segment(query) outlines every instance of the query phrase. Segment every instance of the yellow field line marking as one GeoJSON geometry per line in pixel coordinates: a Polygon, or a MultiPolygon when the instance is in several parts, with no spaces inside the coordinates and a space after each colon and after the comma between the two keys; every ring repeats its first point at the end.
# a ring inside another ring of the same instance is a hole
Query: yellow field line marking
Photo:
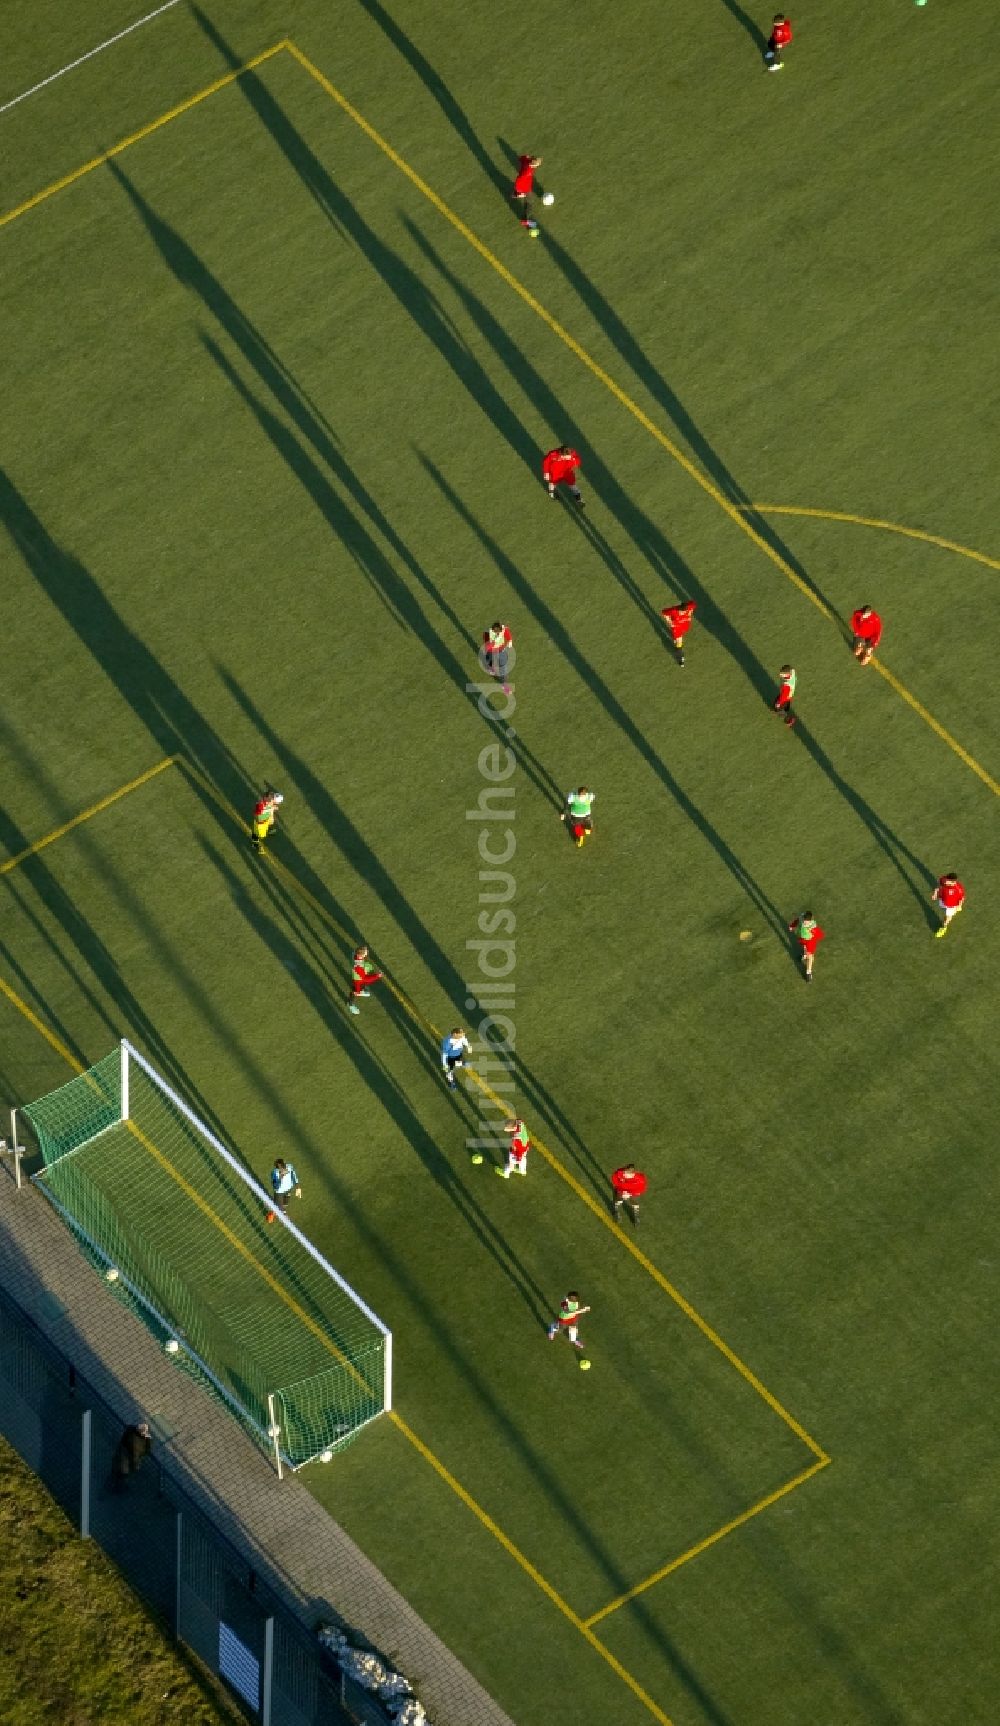
{"type": "MultiPolygon", "coordinates": [[[[661,1726],[674,1726],[669,1717],[614,1655],[610,1652],[556,1590],[427,1445],[394,1409],[388,1417],[394,1426],[557,1609],[588,1642],[661,1726]]],[[[329,1351],[356,1373],[352,1363],[226,1224],[203,1197],[194,1189],[133,1121],[125,1123],[136,1139],[219,1231],[286,1307],[294,1313],[329,1351]]],[[[2,978],[0,991],[79,1076],[88,1071],[2,978]]]]}
{"type": "Polygon", "coordinates": [[[562,1614],[611,1667],[617,1675],[663,1726],[671,1726],[668,1718],[628,1671],[594,1634],[588,1621],[581,1618],[513,1544],[504,1533],[475,1502],[461,1485],[398,1416],[394,1416],[397,1423],[430,1465],[520,1565],[562,1614]]]}
{"type": "MultiPolygon", "coordinates": [[[[693,1547],[587,1621],[578,1614],[395,1409],[389,1412],[389,1420],[484,1528],[611,1669],[661,1726],[674,1726],[669,1717],[628,1670],[597,1637],[592,1626],[611,1611],[702,1552],[774,1502],[828,1463],[829,1458],[708,1324],[627,1237],[622,1236],[588,1192],[537,1138],[532,1138],[535,1148],[683,1311],[818,1458],[806,1471],[693,1547]]],[[[133,1122],[127,1125],[150,1154],[290,1310],[343,1364],[352,1364],[206,1202],[133,1122]]],[[[47,844],[119,796],[175,764],[245,832],[249,828],[236,809],[197,766],[182,755],[168,758],[46,839],[47,844]]],[[[87,1070],[10,986],[0,977],[0,991],[78,1076],[87,1070]]],[[[310,903],[322,920],[344,938],[351,938],[316,897],[273,853],[265,852],[268,862],[293,890],[310,903]]],[[[398,1003],[418,1027],[437,1040],[440,1034],[390,977],[384,979],[398,1003]]],[[[472,1076],[492,1102],[506,1112],[505,1105],[473,1070],[472,1076]]]]}
{"type": "Polygon", "coordinates": [[[588,1627],[592,1627],[704,1552],[806,1482],[829,1464],[829,1458],[824,1456],[811,1464],[803,1471],[774,1491],[610,1602],[584,1621],[588,1627]]]}
{"type": "MultiPolygon", "coordinates": [[[[833,521],[882,530],[920,541],[976,561],[992,569],[1000,570],[1000,561],[958,543],[927,532],[876,518],[869,518],[845,512],[822,510],[807,507],[755,504],[748,506],[761,514],[791,516],[833,521]]],[[[871,662],[874,668],[892,688],[928,726],[987,787],[996,796],[1000,796],[1000,784],[947,730],[901,682],[877,655],[871,662]]]]}
{"type": "Polygon", "coordinates": [[[974,774],[981,780],[994,796],[1000,796],[1000,782],[989,773],[906,688],[877,655],[869,663],[889,685],[974,774]]]}
{"type": "MultiPolygon", "coordinates": [[[[771,562],[828,620],[837,623],[836,615],[746,517],[746,506],[735,505],[519,280],[291,40],[287,45],[290,54],[358,127],[567,348],[771,562]]],[[[995,794],[1000,794],[1000,786],[899,681],[876,658],[873,662],[894,690],[954,753],[995,794]]]]}
{"type": "MultiPolygon", "coordinates": [[[[658,1286],[723,1356],[815,1457],[825,1464],[830,1460],[827,1454],[691,1304],[621,1229],[609,1213],[533,1132],[531,1145],[582,1201],[622,1247],[635,1259],[658,1286]]],[[[492,1103],[507,1114],[507,1107],[475,1070],[470,1068],[471,1077],[492,1103]]]]}
{"type": "Polygon", "coordinates": [[[74,1069],[77,1074],[82,1074],[85,1070],[61,1040],[33,1011],[7,983],[0,977],[0,992],[23,1016],[61,1058],[74,1069]]]}
{"type": "Polygon", "coordinates": [[[169,767],[178,763],[179,757],[175,755],[167,757],[132,780],[121,786],[7,860],[0,867],[0,877],[9,874],[24,862],[129,794],[145,785],[169,767]]]}
{"type": "MultiPolygon", "coordinates": [[[[828,1455],[713,1328],[658,1268],[616,1224],[614,1220],[552,1151],[532,1132],[532,1145],[613,1237],[635,1260],[782,1421],[824,1466],[830,1460],[828,1455]]],[[[324,922],[343,938],[353,939],[314,895],[272,851],[265,851],[264,856],[271,866],[289,886],[309,903],[324,922]]],[[[420,1011],[389,975],[383,979],[394,998],[414,1023],[436,1042],[440,1042],[441,1032],[420,1011]]],[[[200,770],[182,757],[180,763],[182,769],[196,779],[243,828],[247,827],[232,805],[206,781],[200,770]]],[[[507,1106],[473,1068],[469,1068],[470,1075],[483,1094],[500,1110],[507,1114],[507,1106]]]]}
{"type": "Polygon", "coordinates": [[[74,170],[36,193],[11,210],[0,216],[0,228],[7,225],[166,125],[238,79],[242,75],[262,64],[289,46],[285,40],[260,53],[238,68],[216,79],[212,83],[74,170]]]}
{"type": "MultiPolygon", "coordinates": [[[[709,1535],[590,1619],[581,1619],[434,1454],[393,1410],[390,1418],[451,1489],[583,1636],[606,1658],[621,1678],[661,1722],[666,1719],[629,1673],[591,1633],[591,1627],[611,1611],[711,1547],[829,1465],[831,1458],[648,1258],[630,1240],[553,1153],[532,1133],[532,1146],[653,1279],[817,1459],[796,1476],[709,1535]]],[[[280,877],[314,909],[318,916],[343,939],[353,939],[315,896],[272,851],[265,851],[264,857],[280,877]]],[[[384,976],[386,986],[414,1025],[439,1042],[441,1032],[425,1017],[390,976],[384,976]]],[[[179,764],[241,828],[248,828],[233,806],[191,762],[181,756],[179,764]]],[[[474,1069],[469,1069],[473,1079],[489,1100],[506,1114],[506,1106],[474,1069]]]]}
{"type": "Polygon", "coordinates": [[[754,503],[745,507],[757,514],[808,518],[838,522],[880,530],[928,544],[980,563],[993,570],[1000,571],[1000,561],[975,549],[929,532],[879,518],[872,518],[848,512],[799,506],[785,506],[767,503],[754,503]]]}

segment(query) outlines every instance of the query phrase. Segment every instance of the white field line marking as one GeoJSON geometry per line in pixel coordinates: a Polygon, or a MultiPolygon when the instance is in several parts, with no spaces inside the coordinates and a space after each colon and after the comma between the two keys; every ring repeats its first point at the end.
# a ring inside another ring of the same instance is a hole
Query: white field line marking
{"type": "Polygon", "coordinates": [[[25,100],[100,53],[175,6],[180,0],[165,0],[161,5],[75,60],[69,63],[30,88],[0,106],[0,116],[9,111],[25,100]]]}

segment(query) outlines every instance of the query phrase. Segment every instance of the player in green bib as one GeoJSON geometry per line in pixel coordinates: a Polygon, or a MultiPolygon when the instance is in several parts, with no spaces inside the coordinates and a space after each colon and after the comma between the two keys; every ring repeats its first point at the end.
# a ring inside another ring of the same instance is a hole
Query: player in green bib
{"type": "Polygon", "coordinates": [[[576,846],[580,848],[593,831],[592,806],[596,796],[584,785],[566,794],[566,808],[560,817],[563,822],[569,822],[571,832],[576,846]]]}
{"type": "Polygon", "coordinates": [[[548,1340],[552,1341],[560,1334],[564,1335],[575,1348],[582,1351],[584,1346],[578,1336],[578,1320],[592,1309],[588,1305],[582,1305],[577,1291],[571,1291],[561,1300],[558,1314],[549,1327],[547,1332],[548,1340]]]}

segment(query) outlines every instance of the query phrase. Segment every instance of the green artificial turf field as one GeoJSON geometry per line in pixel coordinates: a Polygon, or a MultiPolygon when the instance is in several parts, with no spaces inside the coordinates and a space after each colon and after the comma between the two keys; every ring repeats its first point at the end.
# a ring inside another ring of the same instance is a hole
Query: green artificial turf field
{"type": "MultiPolygon", "coordinates": [[[[276,1152],[294,1158],[306,1192],[295,1218],[394,1331],[397,1411],[306,1482],[522,1726],[962,1726],[990,1720],[997,1442],[983,1393],[993,1359],[992,1005],[997,964],[996,747],[989,616],[1000,560],[992,508],[998,450],[994,272],[987,241],[1000,146],[992,113],[991,4],[969,0],[958,32],[943,5],[803,7],[781,77],[762,75],[758,21],[732,0],[531,18],[529,38],[458,0],[216,3],[178,8],[1,115],[8,384],[0,400],[4,688],[0,966],[3,1091],[15,1103],[40,1095],[128,1035],[264,1178],[276,1152]],[[525,1181],[499,1182],[468,1146],[496,1112],[481,1087],[444,1091],[434,1031],[478,1022],[479,942],[497,935],[515,1049],[509,1098],[540,1141],[525,1181]],[[494,616],[516,634],[515,702],[500,720],[477,705],[476,646],[494,616]],[[531,244],[504,203],[513,157],[532,148],[557,201],[531,244]],[[539,456],[566,438],[582,452],[586,514],[545,500],[539,456]],[[606,1224],[608,1171],[633,1157],[650,1176],[639,1235],[606,1224]],[[853,664],[844,621],[865,600],[885,615],[884,673],[853,664]],[[287,798],[269,859],[254,860],[240,821],[266,781],[287,798]],[[589,1375],[544,1328],[568,1287],[585,1299],[589,1375]],[[584,780],[597,791],[595,838],[578,854],[556,818],[564,791],[584,780]],[[354,1019],[345,1012],[351,949],[363,938],[389,977],[354,1019]],[[934,941],[933,881],[951,867],[967,882],[969,906],[946,941],[934,941]],[[674,665],[657,613],[681,596],[699,603],[684,671],[674,665]],[[806,989],[785,926],[808,906],[828,933],[806,989]],[[795,731],[767,711],[783,661],[800,672],[795,731]],[[169,757],[179,759],[41,848],[31,847],[169,757]],[[48,197],[44,190],[137,133],[135,141],[48,197]]],[[[68,28],[56,4],[24,8],[0,106],[136,16],[89,0],[68,28]]]]}

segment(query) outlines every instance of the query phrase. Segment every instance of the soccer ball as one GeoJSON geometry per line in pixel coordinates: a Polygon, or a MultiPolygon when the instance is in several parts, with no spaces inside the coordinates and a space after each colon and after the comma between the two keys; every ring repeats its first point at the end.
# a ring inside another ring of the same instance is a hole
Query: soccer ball
{"type": "Polygon", "coordinates": [[[168,1354],[176,1354],[179,1350],[180,1345],[176,1339],[172,1338],[165,1343],[165,1349],[168,1354]]]}
{"type": "Polygon", "coordinates": [[[109,1267],[105,1273],[105,1280],[112,1283],[118,1280],[119,1276],[119,1271],[114,1267],[109,1267]]]}
{"type": "Polygon", "coordinates": [[[542,195],[541,203],[547,207],[551,207],[555,201],[555,195],[551,192],[547,192],[542,195]]]}
{"type": "Polygon", "coordinates": [[[484,1159],[482,1153],[474,1153],[471,1158],[472,1163],[477,1166],[482,1165],[484,1159]]]}

